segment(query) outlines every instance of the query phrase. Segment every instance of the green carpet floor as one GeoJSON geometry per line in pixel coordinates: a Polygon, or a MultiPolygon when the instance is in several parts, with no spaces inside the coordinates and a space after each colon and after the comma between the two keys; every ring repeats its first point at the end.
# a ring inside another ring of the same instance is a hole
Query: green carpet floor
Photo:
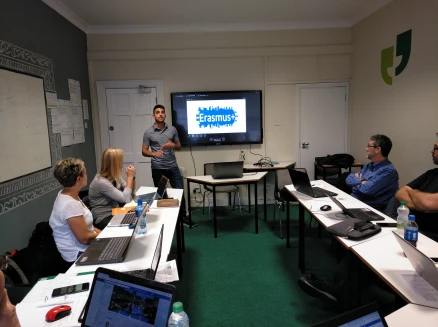
{"type": "MultiPolygon", "coordinates": [[[[237,210],[233,211],[220,207],[218,218],[218,238],[213,237],[213,222],[209,220],[207,212],[204,216],[201,209],[192,213],[194,221],[198,222],[198,227],[190,229],[185,226],[185,252],[183,256],[183,264],[184,274],[180,281],[173,283],[177,288],[177,300],[182,301],[189,318],[191,327],[200,326],[309,326],[339,314],[338,310],[328,306],[317,299],[308,296],[298,287],[297,280],[301,275],[297,267],[297,239],[298,235],[297,208],[291,207],[292,222],[291,227],[291,248],[287,249],[285,239],[281,240],[279,226],[272,230],[273,205],[268,207],[268,222],[263,221],[263,214],[259,220],[259,234],[255,234],[253,213],[244,212],[241,219],[237,210]]],[[[335,259],[329,252],[331,240],[328,236],[316,238],[317,228],[306,227],[306,269],[322,277],[329,277],[336,265],[335,259]]],[[[175,257],[175,245],[172,250],[171,258],[175,257]]],[[[392,303],[393,296],[386,302],[392,303]]]]}

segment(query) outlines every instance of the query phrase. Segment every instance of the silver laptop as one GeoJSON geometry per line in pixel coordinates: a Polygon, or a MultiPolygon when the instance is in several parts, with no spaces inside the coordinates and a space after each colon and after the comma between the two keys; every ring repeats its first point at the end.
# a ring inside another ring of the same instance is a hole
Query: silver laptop
{"type": "Polygon", "coordinates": [[[436,266],[435,262],[414,246],[405,240],[396,232],[396,231],[392,231],[403,250],[403,251],[413,267],[418,274],[431,285],[438,290],[438,269],[436,266]]]}

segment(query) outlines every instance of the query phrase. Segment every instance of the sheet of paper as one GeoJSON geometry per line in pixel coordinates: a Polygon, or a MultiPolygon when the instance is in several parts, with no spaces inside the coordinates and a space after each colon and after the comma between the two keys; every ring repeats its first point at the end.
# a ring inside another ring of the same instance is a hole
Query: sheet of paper
{"type": "Polygon", "coordinates": [[[173,261],[166,262],[159,265],[157,273],[155,277],[155,280],[159,282],[166,283],[167,283],[180,280],[179,279],[179,277],[176,262],[175,260],[171,260],[173,261]]]}
{"type": "Polygon", "coordinates": [[[60,117],[58,108],[51,108],[50,111],[51,111],[52,125],[52,133],[60,133],[61,131],[61,122],[60,124],[61,117],[60,117]]]}
{"type": "Polygon", "coordinates": [[[72,121],[72,111],[71,102],[66,100],[58,100],[58,107],[59,123],[61,124],[65,123],[63,124],[71,123],[72,121]]]}
{"type": "Polygon", "coordinates": [[[46,96],[47,106],[49,108],[56,108],[58,107],[58,103],[57,94],[55,93],[50,92],[46,92],[46,96]]]}
{"type": "Polygon", "coordinates": [[[73,142],[74,144],[83,143],[85,142],[85,134],[83,122],[79,122],[81,123],[73,123],[73,142]]]}
{"type": "Polygon", "coordinates": [[[81,105],[81,95],[80,82],[72,79],[68,79],[68,82],[70,94],[70,100],[72,103],[81,105]]]}
{"type": "Polygon", "coordinates": [[[396,273],[404,282],[411,290],[419,295],[419,304],[428,306],[438,308],[438,291],[417,273],[415,272],[409,272],[403,271],[405,272],[398,272],[396,273]]]}
{"type": "Polygon", "coordinates": [[[72,103],[71,109],[72,111],[72,122],[75,123],[83,123],[83,117],[82,108],[81,104],[76,104],[72,103]]]}
{"type": "Polygon", "coordinates": [[[69,123],[65,124],[64,122],[62,125],[61,123],[61,146],[69,146],[73,144],[74,139],[73,130],[73,126],[69,123]]]}
{"type": "Polygon", "coordinates": [[[82,102],[83,114],[84,120],[88,120],[89,119],[88,102],[88,101],[83,99],[82,102]]]}

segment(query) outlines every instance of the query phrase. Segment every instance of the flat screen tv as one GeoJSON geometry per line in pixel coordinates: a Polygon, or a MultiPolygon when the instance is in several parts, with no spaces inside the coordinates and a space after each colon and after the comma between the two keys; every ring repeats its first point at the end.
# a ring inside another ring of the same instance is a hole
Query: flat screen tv
{"type": "Polygon", "coordinates": [[[262,120],[262,91],[258,90],[251,90],[247,91],[219,91],[197,92],[185,92],[171,93],[172,117],[172,124],[177,129],[180,140],[182,146],[197,146],[220,145],[245,144],[261,144],[263,139],[262,120]]]}

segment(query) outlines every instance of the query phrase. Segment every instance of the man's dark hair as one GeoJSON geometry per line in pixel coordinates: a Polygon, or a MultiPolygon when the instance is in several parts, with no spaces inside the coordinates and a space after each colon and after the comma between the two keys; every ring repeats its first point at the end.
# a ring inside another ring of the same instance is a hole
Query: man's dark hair
{"type": "Polygon", "coordinates": [[[389,154],[392,148],[392,142],[389,137],[388,137],[384,135],[378,134],[370,137],[370,140],[374,141],[376,147],[380,147],[381,148],[381,152],[384,157],[388,157],[389,154]]]}
{"type": "Polygon", "coordinates": [[[165,110],[165,107],[163,105],[159,104],[155,105],[153,109],[153,112],[154,114],[156,109],[161,109],[165,110]]]}

